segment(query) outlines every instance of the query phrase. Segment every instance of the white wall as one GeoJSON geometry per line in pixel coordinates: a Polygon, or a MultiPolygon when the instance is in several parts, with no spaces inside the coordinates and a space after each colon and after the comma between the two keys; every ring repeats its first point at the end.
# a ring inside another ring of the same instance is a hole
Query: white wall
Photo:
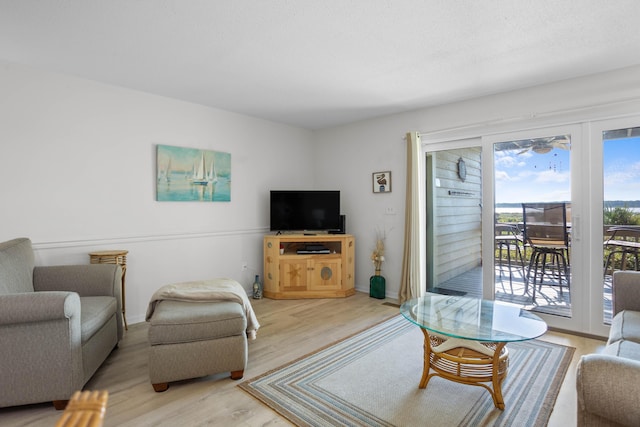
{"type": "MultiPolygon", "coordinates": [[[[118,248],[129,249],[127,281],[127,317],[130,323],[142,321],[150,294],[162,284],[185,280],[227,276],[241,281],[248,290],[254,274],[262,274],[262,237],[268,226],[268,190],[275,188],[310,188],[342,190],[342,211],[347,217],[347,231],[356,237],[356,288],[367,293],[373,266],[369,258],[375,242],[376,230],[386,230],[386,260],[382,271],[387,280],[387,296],[397,297],[401,271],[404,223],[405,171],[405,134],[409,131],[431,132],[474,124],[476,133],[483,123],[494,123],[491,128],[517,129],[546,120],[557,120],[556,111],[576,108],[577,118],[593,112],[581,108],[640,98],[640,67],[400,114],[313,132],[206,107],[0,62],[0,194],[2,198],[0,241],[26,235],[34,241],[38,264],[87,263],[89,251],[118,248]],[[228,203],[163,203],[154,201],[155,143],[225,151],[232,154],[232,201],[228,203]],[[372,172],[392,170],[392,193],[379,194],[372,193],[372,172]],[[249,261],[250,271],[240,272],[241,261],[249,261]],[[395,214],[386,214],[386,208],[394,208],[395,214]]],[[[622,104],[606,109],[624,114],[628,107],[622,104]]],[[[470,136],[461,129],[460,136],[470,136]]]]}
{"type": "Polygon", "coordinates": [[[2,199],[0,213],[0,241],[22,236],[32,238],[36,252],[36,262],[41,265],[88,263],[88,252],[95,250],[129,249],[127,280],[127,320],[131,323],[142,321],[149,298],[155,289],[166,283],[211,277],[230,277],[238,280],[249,290],[255,273],[262,275],[262,236],[268,229],[268,190],[274,188],[314,188],[312,136],[309,131],[210,108],[7,63],[0,62],[0,192],[2,199]],[[232,182],[231,201],[227,203],[179,202],[155,202],[155,144],[164,144],[230,152],[232,161],[232,182]],[[248,261],[249,271],[241,272],[242,261],[248,261]]]}
{"type": "Polygon", "coordinates": [[[386,251],[382,274],[386,277],[387,296],[397,298],[402,262],[404,223],[405,175],[406,174],[404,137],[407,132],[437,133],[442,130],[447,137],[475,137],[487,132],[517,130],[570,119],[604,118],[608,115],[621,115],[637,113],[637,102],[640,98],[640,66],[552,84],[394,115],[315,132],[314,136],[318,177],[330,187],[335,186],[342,190],[342,209],[347,217],[347,231],[356,236],[356,287],[362,291],[368,291],[368,279],[373,273],[373,266],[369,258],[375,242],[375,229],[387,229],[386,251]],[[371,173],[391,169],[393,178],[392,194],[373,194],[371,188],[371,173]],[[384,214],[389,206],[395,209],[395,215],[384,214]]]}

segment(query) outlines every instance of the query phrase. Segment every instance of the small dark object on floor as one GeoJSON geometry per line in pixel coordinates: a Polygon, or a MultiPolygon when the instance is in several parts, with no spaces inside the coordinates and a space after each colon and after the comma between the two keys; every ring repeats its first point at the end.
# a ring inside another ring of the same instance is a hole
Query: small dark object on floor
{"type": "Polygon", "coordinates": [[[436,293],[444,295],[457,296],[463,296],[467,294],[466,292],[458,291],[444,288],[434,287],[433,288],[429,288],[428,287],[427,292],[436,293]]]}

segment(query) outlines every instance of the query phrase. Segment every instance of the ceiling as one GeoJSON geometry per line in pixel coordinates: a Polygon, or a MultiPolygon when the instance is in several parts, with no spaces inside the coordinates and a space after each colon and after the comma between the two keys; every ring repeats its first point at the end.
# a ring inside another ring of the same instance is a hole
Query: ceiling
{"type": "Polygon", "coordinates": [[[636,0],[482,0],[168,0],[0,0],[0,60],[12,62],[178,99],[310,129],[321,129],[366,119],[640,64],[640,6],[636,0]]]}

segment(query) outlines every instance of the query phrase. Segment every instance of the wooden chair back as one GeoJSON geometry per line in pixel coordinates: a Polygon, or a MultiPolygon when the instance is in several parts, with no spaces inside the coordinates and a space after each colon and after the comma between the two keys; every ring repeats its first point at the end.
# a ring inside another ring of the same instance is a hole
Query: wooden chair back
{"type": "Polygon", "coordinates": [[[69,401],[61,417],[54,427],[102,427],[106,410],[108,395],[108,391],[76,391],[69,401]]]}

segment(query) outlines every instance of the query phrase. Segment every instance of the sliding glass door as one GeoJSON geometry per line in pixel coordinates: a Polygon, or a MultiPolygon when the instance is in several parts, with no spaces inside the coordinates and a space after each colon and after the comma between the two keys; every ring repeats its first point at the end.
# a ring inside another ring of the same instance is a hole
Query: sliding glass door
{"type": "Polygon", "coordinates": [[[457,292],[517,305],[541,316],[552,327],[603,336],[607,336],[612,310],[611,276],[617,270],[640,270],[640,213],[640,115],[618,119],[587,122],[489,135],[471,139],[430,141],[424,136],[427,175],[427,289],[439,292],[457,292]]]}
{"type": "Polygon", "coordinates": [[[482,149],[478,146],[480,139],[448,142],[446,146],[429,146],[426,153],[426,163],[427,259],[427,291],[451,295],[465,295],[479,297],[483,295],[482,275],[482,149]]]}
{"type": "Polygon", "coordinates": [[[574,142],[580,139],[581,129],[578,125],[460,140],[425,144],[426,177],[427,235],[427,291],[500,300],[535,312],[547,318],[550,325],[572,329],[579,320],[574,311],[574,281],[581,276],[575,271],[582,261],[575,258],[575,219],[581,215],[576,209],[581,206],[572,199],[574,178],[572,168],[575,156],[581,153],[574,142]],[[524,206],[533,208],[526,218],[524,206]]]}

